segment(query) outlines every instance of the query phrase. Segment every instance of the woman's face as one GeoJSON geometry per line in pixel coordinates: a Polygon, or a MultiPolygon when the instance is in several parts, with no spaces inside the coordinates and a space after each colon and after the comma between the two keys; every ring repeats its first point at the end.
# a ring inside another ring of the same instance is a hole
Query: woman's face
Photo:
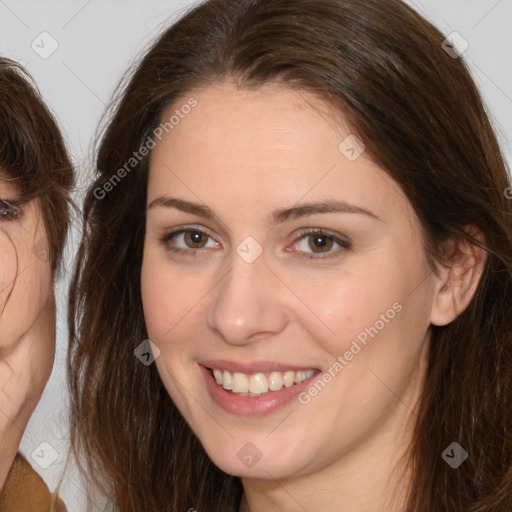
{"type": "MultiPolygon", "coordinates": [[[[216,465],[226,472],[244,477],[275,478],[304,475],[335,464],[359,450],[377,450],[403,438],[404,419],[409,416],[421,386],[432,309],[437,283],[427,264],[416,217],[406,196],[388,174],[371,162],[350,136],[350,129],[337,128],[328,116],[326,105],[310,95],[268,86],[260,90],[238,90],[225,82],[192,95],[198,102],[162,139],[151,153],[146,232],[142,270],[142,295],[148,336],[160,352],[155,362],[166,389],[216,465]]],[[[187,97],[173,107],[187,104],[187,97]]]]}
{"type": "MultiPolygon", "coordinates": [[[[8,436],[7,430],[15,423],[18,432],[23,429],[39,399],[50,374],[54,355],[54,311],[52,270],[48,255],[48,242],[37,201],[30,201],[20,206],[19,216],[4,203],[0,202],[0,404],[3,414],[0,419],[0,435],[8,436]]],[[[0,199],[9,201],[16,200],[19,196],[15,188],[5,181],[0,181],[0,199]]]]}

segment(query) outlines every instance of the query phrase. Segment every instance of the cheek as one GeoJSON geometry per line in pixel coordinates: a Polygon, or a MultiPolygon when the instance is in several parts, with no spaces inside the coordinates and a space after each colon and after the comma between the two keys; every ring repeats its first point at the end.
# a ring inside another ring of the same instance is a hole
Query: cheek
{"type": "Polygon", "coordinates": [[[38,227],[34,229],[31,236],[23,239],[17,244],[20,264],[19,273],[17,281],[17,287],[19,286],[17,293],[20,301],[26,300],[29,304],[29,309],[33,313],[37,315],[46,303],[50,294],[53,290],[53,280],[51,268],[51,264],[49,260],[49,242],[40,223],[38,223],[38,227]]]}
{"type": "Polygon", "coordinates": [[[307,283],[298,281],[292,285],[301,303],[295,310],[295,317],[310,334],[312,338],[322,343],[327,351],[335,358],[350,348],[352,341],[358,337],[363,341],[368,337],[367,330],[377,323],[377,327],[383,327],[382,322],[395,317],[396,312],[392,306],[404,296],[400,280],[390,276],[393,272],[389,270],[380,274],[369,271],[346,273],[342,275],[333,275],[318,281],[307,283]],[[384,321],[380,318],[384,314],[384,321]]]}
{"type": "Polygon", "coordinates": [[[176,333],[183,329],[197,313],[200,299],[204,294],[204,280],[199,277],[193,277],[189,274],[181,275],[169,261],[165,261],[156,249],[151,248],[145,251],[141,272],[141,292],[145,322],[149,338],[159,346],[160,350],[165,350],[171,341],[177,338],[176,333]]]}
{"type": "Polygon", "coordinates": [[[344,405],[339,421],[344,422],[343,415],[348,415],[355,424],[366,416],[368,425],[387,408],[392,406],[396,401],[395,396],[390,390],[399,395],[405,390],[413,375],[420,366],[421,358],[424,353],[428,322],[429,289],[427,285],[417,288],[412,294],[405,275],[395,274],[391,280],[389,275],[377,286],[369,286],[370,293],[355,288],[349,293],[351,286],[344,289],[342,307],[337,318],[333,316],[332,320],[336,335],[328,340],[324,339],[324,348],[332,357],[328,372],[333,376],[333,390],[344,405]]]}
{"type": "Polygon", "coordinates": [[[198,323],[194,321],[194,315],[199,310],[194,307],[203,293],[192,284],[198,281],[180,275],[169,261],[162,261],[161,253],[149,247],[145,252],[141,270],[141,293],[145,323],[148,337],[160,350],[160,355],[155,361],[156,368],[168,393],[181,410],[186,410],[188,406],[186,398],[183,394],[183,388],[175,382],[186,382],[186,370],[183,363],[182,351],[189,347],[188,341],[193,333],[197,331],[198,323]]]}
{"type": "Polygon", "coordinates": [[[295,316],[319,346],[329,354],[332,362],[340,356],[344,359],[343,364],[350,364],[356,377],[374,364],[382,368],[387,360],[391,366],[400,360],[406,366],[409,359],[417,356],[429,324],[431,291],[425,277],[427,270],[421,257],[421,248],[418,248],[416,257],[416,251],[411,250],[408,258],[398,258],[394,255],[376,260],[374,265],[366,265],[360,268],[355,267],[341,275],[332,275],[322,283],[312,281],[309,285],[296,281],[294,290],[311,309],[305,316],[297,310],[295,316]]]}
{"type": "Polygon", "coordinates": [[[18,268],[19,264],[17,250],[10,236],[5,231],[0,230],[0,303],[0,313],[4,310],[8,297],[12,292],[15,284],[16,278],[19,272],[18,268]]]}
{"type": "Polygon", "coordinates": [[[15,237],[16,233],[8,234],[5,230],[0,233],[0,245],[2,249],[2,255],[0,259],[0,275],[1,279],[0,300],[0,327],[2,334],[2,347],[14,343],[33,325],[49,299],[52,291],[52,274],[47,250],[40,252],[34,250],[33,236],[15,237]]]}

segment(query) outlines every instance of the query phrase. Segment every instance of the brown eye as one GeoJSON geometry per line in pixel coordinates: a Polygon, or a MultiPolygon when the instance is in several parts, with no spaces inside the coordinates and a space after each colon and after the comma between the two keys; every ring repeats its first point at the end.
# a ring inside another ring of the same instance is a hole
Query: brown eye
{"type": "Polygon", "coordinates": [[[0,221],[10,221],[19,219],[21,212],[20,207],[6,200],[0,199],[0,221]]]}
{"type": "Polygon", "coordinates": [[[218,247],[218,243],[216,243],[208,233],[198,229],[180,229],[182,230],[172,232],[165,235],[160,239],[166,249],[173,252],[194,255],[201,252],[200,250],[204,248],[205,250],[212,247],[212,246],[208,247],[207,245],[210,240],[213,244],[213,248],[218,247]]]}
{"type": "Polygon", "coordinates": [[[205,234],[198,231],[184,231],[184,240],[187,245],[191,248],[203,248],[206,243],[209,237],[205,234]]]}
{"type": "Polygon", "coordinates": [[[319,253],[325,252],[329,252],[333,245],[334,241],[332,237],[327,235],[321,234],[316,234],[308,236],[309,242],[309,247],[313,250],[320,249],[319,253]]]}
{"type": "Polygon", "coordinates": [[[349,240],[341,235],[326,232],[322,229],[316,229],[312,228],[301,232],[295,243],[301,258],[302,257],[312,260],[318,260],[341,256],[343,252],[351,248],[352,244],[349,240]]]}

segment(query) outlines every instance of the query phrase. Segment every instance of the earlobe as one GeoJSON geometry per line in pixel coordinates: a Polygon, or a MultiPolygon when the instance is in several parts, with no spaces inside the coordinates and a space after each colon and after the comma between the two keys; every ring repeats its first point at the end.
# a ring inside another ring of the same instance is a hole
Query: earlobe
{"type": "MultiPolygon", "coordinates": [[[[486,256],[486,251],[457,235],[447,240],[444,248],[447,255],[446,259],[438,273],[438,281],[432,306],[431,323],[438,326],[444,326],[455,320],[467,307],[475,294],[485,266],[486,256]]],[[[472,225],[463,228],[468,234],[483,244],[485,239],[479,229],[472,225]]]]}

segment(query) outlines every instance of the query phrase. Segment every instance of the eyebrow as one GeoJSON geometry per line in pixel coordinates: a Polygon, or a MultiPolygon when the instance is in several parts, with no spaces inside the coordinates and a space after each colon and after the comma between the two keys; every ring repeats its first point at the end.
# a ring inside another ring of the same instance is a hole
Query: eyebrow
{"type": "MultiPolygon", "coordinates": [[[[274,224],[281,223],[291,218],[296,218],[309,216],[314,214],[335,213],[341,213],[360,214],[368,216],[379,221],[383,221],[379,217],[369,210],[353,205],[343,201],[333,200],[326,200],[319,202],[312,202],[303,204],[299,206],[278,209],[271,213],[269,217],[269,223],[274,224]]],[[[173,208],[211,220],[218,219],[218,215],[206,205],[167,196],[161,196],[152,201],[148,206],[147,210],[157,207],[173,208]]]]}

